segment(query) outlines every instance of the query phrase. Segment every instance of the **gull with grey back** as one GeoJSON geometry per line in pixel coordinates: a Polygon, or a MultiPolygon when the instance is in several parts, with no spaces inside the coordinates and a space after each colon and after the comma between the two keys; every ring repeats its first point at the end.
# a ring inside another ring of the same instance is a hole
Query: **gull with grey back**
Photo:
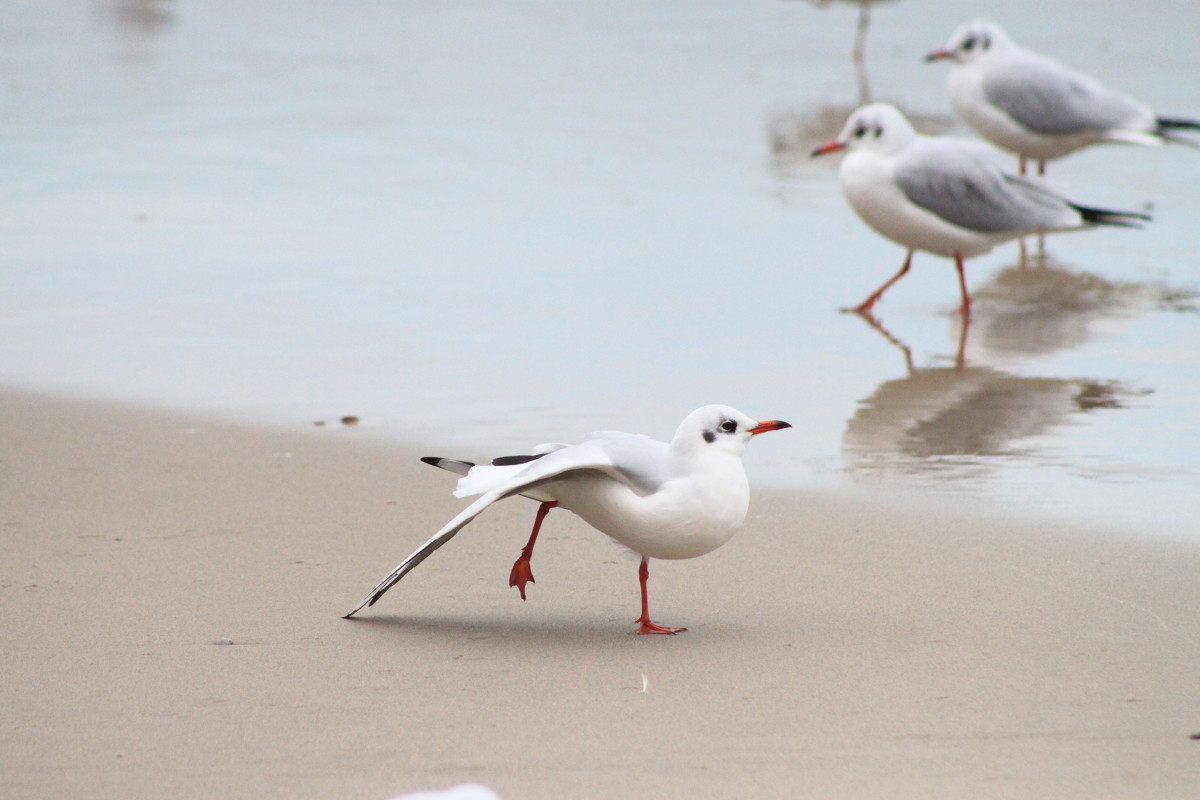
{"type": "Polygon", "coordinates": [[[867,315],[886,290],[908,272],[915,251],[924,251],[954,259],[959,279],[962,315],[968,314],[971,302],[964,270],[964,259],[988,252],[1000,243],[1028,235],[1084,229],[1102,225],[1133,227],[1150,218],[1143,214],[1078,205],[1055,193],[1040,182],[1007,173],[996,164],[994,151],[982,143],[919,135],[900,111],[887,103],[873,103],[854,110],[837,138],[814,149],[813,156],[842,151],[847,153],[840,166],[839,177],[843,192],[853,209],[873,230],[909,249],[900,271],[852,310],[867,315]]]}
{"type": "Polygon", "coordinates": [[[976,20],[960,25],[944,48],[928,53],[926,61],[950,61],[948,87],[952,103],[959,116],[982,137],[1020,157],[1020,171],[1024,174],[1027,160],[1037,160],[1040,175],[1048,162],[1093,144],[1109,142],[1148,145],[1177,141],[1195,146],[1195,142],[1179,135],[1180,131],[1200,131],[1200,120],[1160,116],[1146,105],[1125,94],[1110,89],[1091,77],[1019,45],[996,23],[986,20],[976,20]]]}

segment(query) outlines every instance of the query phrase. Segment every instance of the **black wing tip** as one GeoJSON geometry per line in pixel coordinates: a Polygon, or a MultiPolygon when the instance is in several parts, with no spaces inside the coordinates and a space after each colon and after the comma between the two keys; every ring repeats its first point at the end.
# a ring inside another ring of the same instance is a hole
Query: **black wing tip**
{"type": "Polygon", "coordinates": [[[1200,120],[1174,117],[1158,117],[1156,120],[1157,125],[1160,130],[1200,130],[1200,120]]]}
{"type": "Polygon", "coordinates": [[[546,454],[542,454],[507,456],[499,457],[492,460],[492,466],[509,466],[523,464],[543,457],[546,454]]]}
{"type": "Polygon", "coordinates": [[[1119,211],[1075,205],[1071,205],[1079,213],[1084,221],[1092,224],[1134,228],[1140,228],[1142,223],[1152,221],[1152,217],[1148,214],[1137,212],[1119,211]]]}
{"type": "MultiPolygon", "coordinates": [[[[509,466],[523,464],[543,457],[545,453],[541,454],[505,456],[496,458],[491,461],[492,466],[509,466]]],[[[476,466],[475,462],[440,457],[427,456],[419,458],[421,462],[444,469],[449,469],[448,465],[460,465],[468,467],[476,466]]]]}

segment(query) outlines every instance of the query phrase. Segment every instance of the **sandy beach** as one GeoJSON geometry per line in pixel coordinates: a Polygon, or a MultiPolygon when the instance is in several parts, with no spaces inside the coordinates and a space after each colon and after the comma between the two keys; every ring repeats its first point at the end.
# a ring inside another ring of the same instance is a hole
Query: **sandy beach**
{"type": "Polygon", "coordinates": [[[527,603],[507,586],[507,572],[532,519],[532,503],[510,501],[493,508],[356,622],[339,617],[458,507],[449,476],[418,463],[417,454],[340,424],[259,430],[201,417],[4,391],[0,405],[4,447],[1,481],[4,706],[0,776],[7,797],[373,798],[479,780],[508,798],[749,797],[1186,798],[1200,785],[1200,726],[1200,549],[1189,544],[950,513],[935,507],[898,508],[845,496],[755,492],[747,526],[728,546],[701,560],[653,565],[654,619],[690,629],[676,637],[631,636],[637,609],[636,561],[565,512],[551,517],[540,541],[527,603]]]}

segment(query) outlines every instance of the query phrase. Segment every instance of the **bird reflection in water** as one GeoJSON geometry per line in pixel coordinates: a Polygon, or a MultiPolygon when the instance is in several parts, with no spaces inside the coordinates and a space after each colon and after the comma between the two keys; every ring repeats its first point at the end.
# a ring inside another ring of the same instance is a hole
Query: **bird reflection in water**
{"type": "Polygon", "coordinates": [[[904,356],[905,376],[882,382],[848,420],[843,437],[843,450],[848,470],[866,473],[894,472],[959,477],[976,477],[995,458],[1011,456],[1037,462],[1049,457],[1045,443],[1036,440],[1085,413],[1126,407],[1152,390],[1109,379],[1086,377],[1032,377],[976,362],[993,355],[1011,364],[1013,357],[1041,356],[1085,344],[1095,323],[1159,309],[1194,309],[1195,296],[1157,283],[1114,283],[1096,275],[1073,270],[1050,258],[1038,269],[1009,266],[978,291],[980,303],[974,314],[956,319],[957,333],[954,355],[937,358],[931,366],[917,366],[911,348],[870,313],[857,315],[904,356]],[[968,339],[972,339],[972,358],[968,360],[968,339]]]}
{"type": "Polygon", "coordinates": [[[1078,347],[1090,339],[1095,325],[1106,320],[1130,317],[1159,310],[1174,311],[1196,311],[1197,294],[1193,291],[1177,289],[1159,281],[1113,281],[1096,274],[1075,269],[1051,255],[1043,255],[1031,269],[1019,263],[1002,269],[975,292],[982,309],[975,322],[976,349],[984,359],[993,354],[1007,356],[1038,356],[1078,347]]]}

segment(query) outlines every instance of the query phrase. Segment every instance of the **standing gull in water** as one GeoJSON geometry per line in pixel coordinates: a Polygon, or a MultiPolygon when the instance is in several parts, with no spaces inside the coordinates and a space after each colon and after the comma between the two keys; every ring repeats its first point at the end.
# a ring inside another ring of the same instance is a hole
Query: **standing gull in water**
{"type": "Polygon", "coordinates": [[[852,310],[867,315],[886,290],[908,272],[915,251],[920,250],[954,259],[958,274],[962,301],[960,311],[967,315],[971,302],[964,271],[964,259],[985,253],[1002,242],[1028,235],[1086,228],[1098,225],[1136,226],[1136,222],[1148,220],[1146,215],[1083,206],[1068,201],[1034,181],[1006,173],[995,165],[990,149],[979,143],[919,135],[900,111],[888,103],[864,105],[852,113],[838,137],[814,150],[813,156],[846,150],[838,175],[846,198],[860,217],[877,232],[909,249],[901,270],[852,310]]]}
{"type": "Polygon", "coordinates": [[[1097,80],[1017,44],[994,21],[978,20],[960,25],[944,48],[928,53],[926,61],[947,60],[951,62],[948,84],[952,105],[965,122],[981,136],[1020,157],[1020,172],[1025,173],[1027,160],[1037,160],[1039,174],[1044,174],[1046,162],[1093,144],[1107,142],[1160,145],[1168,141],[1194,142],[1178,135],[1180,130],[1200,130],[1200,121],[1160,116],[1133,98],[1103,86],[1097,80]]]}

